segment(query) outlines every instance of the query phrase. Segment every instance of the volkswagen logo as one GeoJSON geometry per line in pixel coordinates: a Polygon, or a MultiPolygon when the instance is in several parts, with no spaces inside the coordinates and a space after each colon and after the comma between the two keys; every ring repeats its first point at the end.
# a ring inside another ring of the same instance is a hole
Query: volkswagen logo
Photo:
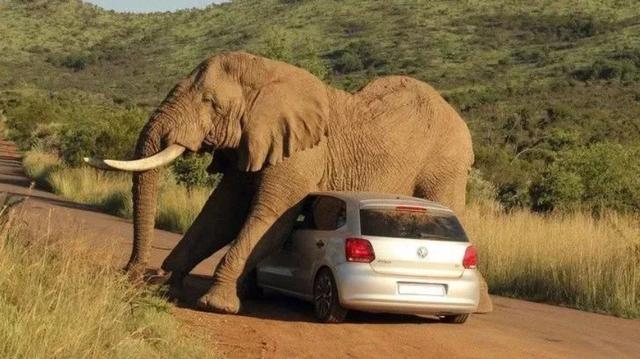
{"type": "Polygon", "coordinates": [[[419,247],[417,251],[417,255],[421,258],[425,258],[428,254],[428,249],[425,247],[419,247]]]}

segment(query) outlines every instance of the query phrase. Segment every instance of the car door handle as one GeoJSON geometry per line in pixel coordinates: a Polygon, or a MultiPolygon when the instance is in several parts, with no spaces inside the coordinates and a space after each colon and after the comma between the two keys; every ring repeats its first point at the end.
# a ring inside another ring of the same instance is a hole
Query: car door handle
{"type": "Polygon", "coordinates": [[[319,248],[321,248],[326,244],[321,240],[320,240],[316,242],[316,246],[319,248]]]}

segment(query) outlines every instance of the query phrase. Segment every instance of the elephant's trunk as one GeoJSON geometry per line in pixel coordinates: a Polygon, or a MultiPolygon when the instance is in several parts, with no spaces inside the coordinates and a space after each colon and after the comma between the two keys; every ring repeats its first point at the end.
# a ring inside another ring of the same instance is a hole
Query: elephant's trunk
{"type": "MultiPolygon", "coordinates": [[[[132,190],[133,198],[133,218],[134,226],[133,247],[130,259],[127,265],[127,269],[132,277],[138,279],[142,276],[148,262],[150,254],[150,247],[153,235],[159,184],[159,169],[155,168],[150,170],[134,173],[132,190]]],[[[161,122],[155,119],[148,122],[140,135],[136,148],[136,158],[146,158],[156,153],[160,150],[161,146],[163,131],[161,122]]]]}

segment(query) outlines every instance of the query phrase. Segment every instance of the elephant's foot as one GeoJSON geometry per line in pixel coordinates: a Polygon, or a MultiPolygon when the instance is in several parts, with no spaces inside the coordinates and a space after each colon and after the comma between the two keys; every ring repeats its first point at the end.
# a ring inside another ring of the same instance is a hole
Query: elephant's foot
{"type": "Polygon", "coordinates": [[[483,278],[480,285],[480,292],[479,303],[478,307],[474,313],[480,314],[484,314],[489,313],[493,311],[493,307],[491,298],[488,292],[488,287],[486,282],[483,278]]]}
{"type": "Polygon", "coordinates": [[[130,281],[137,284],[141,284],[144,282],[144,278],[146,267],[146,263],[135,263],[129,262],[124,269],[130,281]]]}
{"type": "Polygon", "coordinates": [[[229,314],[237,314],[240,309],[240,300],[237,294],[237,290],[234,286],[219,284],[214,284],[214,286],[203,296],[198,300],[197,305],[198,308],[205,311],[229,314]]]}
{"type": "Polygon", "coordinates": [[[475,312],[477,314],[485,314],[490,313],[493,311],[493,307],[492,302],[489,296],[487,295],[485,300],[484,297],[485,296],[481,296],[478,307],[475,312]]]}

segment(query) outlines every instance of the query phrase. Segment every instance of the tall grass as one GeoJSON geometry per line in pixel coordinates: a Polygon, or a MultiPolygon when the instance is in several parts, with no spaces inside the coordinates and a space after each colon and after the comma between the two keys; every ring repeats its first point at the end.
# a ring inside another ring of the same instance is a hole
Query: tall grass
{"type": "Polygon", "coordinates": [[[618,316],[634,318],[640,317],[640,222],[640,216],[608,213],[597,219],[589,214],[578,212],[574,213],[542,216],[523,210],[506,213],[493,204],[472,204],[466,213],[465,224],[471,239],[477,246],[480,254],[480,267],[488,282],[492,293],[564,305],[584,310],[614,314],[618,316]]]}
{"type": "MultiPolygon", "coordinates": [[[[131,219],[132,213],[131,186],[131,175],[126,173],[100,171],[87,167],[72,168],[63,165],[57,156],[48,153],[37,151],[26,152],[23,162],[26,172],[38,185],[74,202],[92,205],[112,214],[131,219]]],[[[188,189],[175,183],[173,177],[166,172],[161,181],[156,218],[157,227],[182,234],[189,227],[203,206],[212,189],[197,187],[188,189]]]]}
{"type": "MultiPolygon", "coordinates": [[[[470,237],[480,251],[480,265],[492,293],[526,299],[564,305],[590,311],[607,313],[625,317],[640,318],[640,216],[609,213],[597,219],[587,213],[562,214],[542,216],[523,210],[506,213],[493,202],[470,203],[464,222],[470,237]]],[[[89,168],[75,169],[59,167],[57,158],[37,153],[28,153],[24,162],[29,174],[45,174],[54,191],[69,199],[85,203],[94,203],[108,210],[109,197],[121,196],[122,200],[115,209],[130,201],[128,177],[115,174],[104,174],[89,168]],[[44,165],[37,161],[42,156],[51,163],[44,165]],[[56,168],[52,171],[39,169],[40,167],[56,168]]],[[[209,191],[205,189],[187,190],[169,181],[164,181],[158,208],[158,224],[165,228],[183,231],[189,226],[203,205],[209,191]]]]}
{"type": "Polygon", "coordinates": [[[212,356],[197,343],[197,338],[189,336],[180,328],[180,324],[170,313],[170,306],[150,289],[135,286],[110,265],[113,251],[107,248],[98,251],[89,247],[79,234],[72,231],[44,237],[37,237],[22,226],[7,223],[5,214],[2,218],[0,234],[0,320],[0,358],[187,358],[212,356]]]}

